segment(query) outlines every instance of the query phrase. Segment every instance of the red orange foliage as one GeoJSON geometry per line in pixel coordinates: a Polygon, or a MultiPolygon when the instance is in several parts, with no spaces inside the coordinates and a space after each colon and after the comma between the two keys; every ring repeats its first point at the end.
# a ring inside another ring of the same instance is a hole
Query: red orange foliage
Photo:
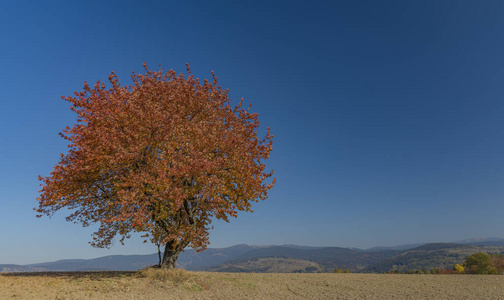
{"type": "Polygon", "coordinates": [[[274,172],[266,173],[264,160],[268,158],[272,149],[272,137],[269,127],[265,139],[257,138],[258,114],[242,108],[243,99],[238,106],[231,107],[228,92],[217,85],[217,80],[212,71],[213,83],[194,78],[187,66],[188,76],[178,75],[173,71],[149,71],[144,63],[145,75],[132,74],[133,85],[122,86],[113,71],[109,77],[111,87],[107,89],[104,83],[98,81],[92,88],[85,82],[83,91],[75,93],[75,97],[63,97],[78,116],[78,123],[64,129],[60,135],[69,142],[69,151],[54,168],[49,177],[38,177],[43,182],[37,210],[42,215],[51,215],[64,207],[74,211],[66,219],[86,226],[97,222],[101,227],[94,233],[92,245],[98,247],[109,247],[116,235],[122,236],[121,243],[133,232],[142,232],[147,240],[165,245],[165,265],[167,255],[177,257],[179,252],[188,245],[197,250],[203,250],[208,244],[208,231],[212,218],[228,221],[229,216],[236,217],[238,211],[251,211],[251,203],[266,199],[268,190],[273,186],[275,179],[269,185],[264,182],[274,172]]]}

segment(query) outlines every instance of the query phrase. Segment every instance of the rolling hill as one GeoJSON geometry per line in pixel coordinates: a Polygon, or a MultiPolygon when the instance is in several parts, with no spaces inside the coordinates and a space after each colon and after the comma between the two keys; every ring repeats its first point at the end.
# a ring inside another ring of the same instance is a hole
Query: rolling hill
{"type": "MultiPolygon", "coordinates": [[[[347,248],[333,247],[329,247],[314,249],[304,249],[281,246],[272,246],[269,247],[254,249],[238,257],[235,260],[225,263],[229,266],[234,263],[242,264],[244,261],[262,258],[287,258],[314,262],[320,265],[326,271],[331,271],[337,268],[347,268],[354,272],[361,270],[376,263],[394,255],[400,252],[395,250],[376,251],[368,253],[361,250],[356,250],[347,248]]],[[[218,270],[218,266],[211,269],[218,270]]]]}
{"type": "MultiPolygon", "coordinates": [[[[349,269],[353,272],[380,273],[396,270],[401,272],[413,270],[439,268],[452,268],[454,264],[462,263],[466,256],[477,252],[496,253],[504,253],[504,239],[470,239],[462,243],[433,243],[412,247],[417,245],[406,245],[394,247],[376,247],[366,250],[335,247],[316,247],[292,245],[272,246],[252,246],[243,244],[225,248],[211,248],[199,253],[191,249],[187,250],[180,255],[177,263],[178,267],[193,271],[204,270],[222,272],[331,272],[336,268],[349,269]]],[[[0,264],[0,272],[31,272],[54,271],[133,271],[158,263],[158,254],[146,255],[117,255],[101,257],[93,259],[73,259],[25,265],[5,264],[0,264]]]]}

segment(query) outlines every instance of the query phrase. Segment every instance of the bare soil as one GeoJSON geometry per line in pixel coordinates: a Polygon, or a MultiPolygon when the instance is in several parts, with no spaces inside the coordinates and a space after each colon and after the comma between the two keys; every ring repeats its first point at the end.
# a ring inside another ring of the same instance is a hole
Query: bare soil
{"type": "Polygon", "coordinates": [[[338,274],[234,273],[180,272],[172,276],[159,277],[132,272],[87,272],[83,273],[22,273],[0,274],[0,299],[185,299],[504,299],[504,276],[476,275],[413,275],[391,274],[338,274]]]}

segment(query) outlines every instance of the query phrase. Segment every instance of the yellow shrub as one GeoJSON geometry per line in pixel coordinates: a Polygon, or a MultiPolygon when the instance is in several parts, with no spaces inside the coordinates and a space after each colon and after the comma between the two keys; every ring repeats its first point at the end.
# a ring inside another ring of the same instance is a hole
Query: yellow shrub
{"type": "Polygon", "coordinates": [[[461,274],[465,273],[465,270],[463,266],[459,264],[456,264],[454,267],[455,272],[459,274],[461,274]]]}

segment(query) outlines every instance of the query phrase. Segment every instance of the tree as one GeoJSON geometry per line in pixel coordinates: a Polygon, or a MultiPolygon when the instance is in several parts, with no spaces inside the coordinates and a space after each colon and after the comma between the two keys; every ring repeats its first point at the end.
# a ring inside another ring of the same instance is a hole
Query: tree
{"type": "Polygon", "coordinates": [[[66,220],[86,226],[95,223],[100,224],[90,244],[95,247],[110,247],[118,234],[121,243],[134,232],[143,233],[144,241],[165,246],[162,267],[174,268],[179,254],[187,245],[198,251],[204,250],[208,244],[208,231],[213,218],[229,222],[229,217],[237,217],[237,211],[251,211],[251,202],[265,200],[275,181],[266,182],[273,172],[266,173],[264,160],[268,158],[272,149],[272,137],[269,127],[263,140],[258,138],[258,114],[242,108],[243,98],[237,106],[231,108],[228,92],[217,85],[217,78],[212,71],[213,83],[193,77],[187,64],[188,77],[171,71],[149,71],[144,62],[145,75],[132,74],[133,85],[122,86],[113,71],[109,77],[111,87],[106,90],[105,83],[98,81],[92,89],[85,81],[83,90],[63,99],[71,103],[71,110],[78,114],[77,123],[71,128],[67,126],[60,134],[69,144],[69,150],[61,159],[49,176],[38,178],[42,181],[37,212],[48,217],[64,207],[73,211],[66,220]]]}
{"type": "Polygon", "coordinates": [[[496,274],[504,274],[504,255],[494,254],[492,254],[491,257],[491,266],[493,267],[496,274]]]}
{"type": "Polygon", "coordinates": [[[467,256],[465,260],[464,267],[472,274],[488,274],[491,263],[491,256],[486,253],[480,252],[467,256]]]}

